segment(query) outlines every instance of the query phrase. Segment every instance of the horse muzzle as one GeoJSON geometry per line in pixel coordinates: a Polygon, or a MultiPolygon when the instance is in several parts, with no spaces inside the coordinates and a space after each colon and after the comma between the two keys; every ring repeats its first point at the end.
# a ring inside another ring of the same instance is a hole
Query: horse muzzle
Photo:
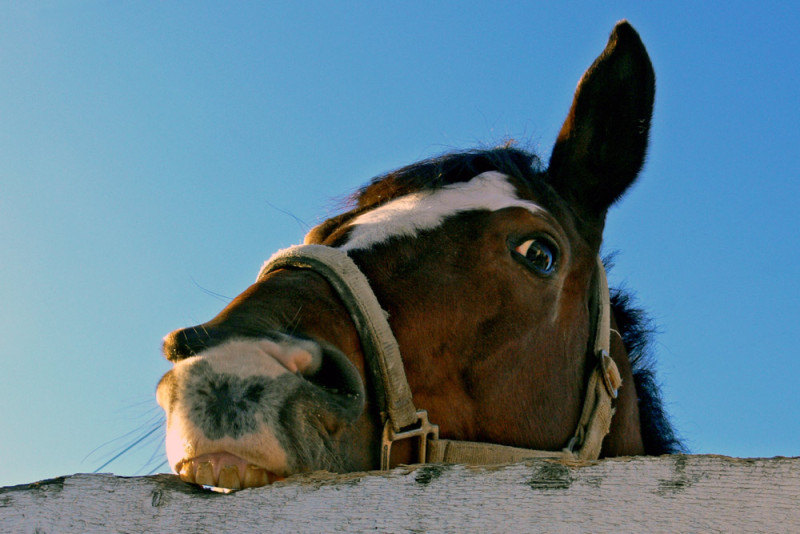
{"type": "Polygon", "coordinates": [[[180,361],[161,379],[157,389],[157,399],[167,416],[166,445],[169,464],[186,482],[237,489],[264,485],[294,473],[335,467],[335,459],[331,452],[344,429],[358,419],[364,410],[365,398],[362,380],[357,370],[341,351],[325,344],[272,333],[268,338],[236,338],[227,340],[180,361]]]}

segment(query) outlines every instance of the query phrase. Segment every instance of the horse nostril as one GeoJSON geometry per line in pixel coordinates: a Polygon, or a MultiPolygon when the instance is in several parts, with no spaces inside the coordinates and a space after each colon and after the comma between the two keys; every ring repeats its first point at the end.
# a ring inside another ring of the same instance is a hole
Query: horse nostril
{"type": "Polygon", "coordinates": [[[164,337],[162,345],[162,351],[166,359],[175,362],[182,360],[193,355],[188,348],[187,337],[185,333],[185,329],[180,329],[169,333],[164,337]]]}
{"type": "Polygon", "coordinates": [[[185,328],[176,330],[166,335],[163,340],[162,349],[164,355],[169,361],[176,362],[188,358],[197,354],[203,350],[215,345],[214,338],[215,329],[200,325],[193,327],[185,328]]]}
{"type": "MultiPolygon", "coordinates": [[[[321,364],[317,369],[310,373],[303,375],[305,379],[327,393],[331,404],[327,407],[333,410],[336,416],[350,422],[360,415],[363,410],[365,402],[364,387],[359,373],[345,355],[336,349],[323,346],[321,364]]],[[[339,423],[323,422],[324,425],[331,434],[335,434],[339,423]]]]}

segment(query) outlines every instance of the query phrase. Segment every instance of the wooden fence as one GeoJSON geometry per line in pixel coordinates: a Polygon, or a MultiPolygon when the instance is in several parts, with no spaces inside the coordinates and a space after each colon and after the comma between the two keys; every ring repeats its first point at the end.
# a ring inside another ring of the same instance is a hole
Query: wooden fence
{"type": "Polygon", "coordinates": [[[184,484],[171,474],[142,477],[79,474],[18,486],[0,488],[0,531],[49,533],[72,532],[457,532],[647,532],[800,532],[800,458],[743,459],[714,456],[679,455],[612,459],[572,467],[557,462],[531,461],[493,468],[443,465],[413,466],[386,473],[314,474],[293,477],[273,486],[223,494],[184,484]]]}

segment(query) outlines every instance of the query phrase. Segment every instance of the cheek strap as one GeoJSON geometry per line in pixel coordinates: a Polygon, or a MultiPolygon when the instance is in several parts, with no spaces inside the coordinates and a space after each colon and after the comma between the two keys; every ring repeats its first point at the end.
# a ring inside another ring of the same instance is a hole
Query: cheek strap
{"type": "Polygon", "coordinates": [[[322,245],[299,245],[277,252],[261,268],[256,281],[261,281],[271,272],[285,268],[312,270],[325,278],[341,298],[357,329],[373,384],[383,427],[381,450],[381,469],[389,469],[391,465],[391,450],[393,442],[411,438],[419,440],[419,463],[436,462],[482,465],[510,463],[529,458],[547,458],[578,462],[598,459],[603,440],[608,433],[614,411],[613,403],[622,381],[616,365],[610,356],[610,302],[605,270],[601,260],[597,258],[595,327],[592,358],[597,361],[589,379],[579,423],[573,436],[562,451],[541,451],[488,443],[438,439],[438,426],[430,423],[425,410],[417,410],[412,401],[412,395],[405,374],[400,350],[387,319],[388,313],[382,309],[364,274],[346,253],[338,249],[322,245]]]}

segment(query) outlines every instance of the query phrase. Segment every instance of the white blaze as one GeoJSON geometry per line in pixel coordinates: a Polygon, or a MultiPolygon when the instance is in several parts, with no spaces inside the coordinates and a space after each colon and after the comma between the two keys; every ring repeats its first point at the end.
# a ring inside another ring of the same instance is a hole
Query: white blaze
{"type": "Polygon", "coordinates": [[[433,191],[420,191],[393,200],[376,209],[363,214],[353,220],[351,233],[347,242],[339,248],[346,250],[364,249],[385,241],[392,237],[414,236],[423,231],[438,228],[447,217],[464,211],[481,210],[493,211],[509,207],[522,207],[535,213],[543,211],[541,207],[532,202],[519,199],[513,186],[506,175],[496,171],[488,171],[474,177],[470,181],[448,185],[433,191]]]}

